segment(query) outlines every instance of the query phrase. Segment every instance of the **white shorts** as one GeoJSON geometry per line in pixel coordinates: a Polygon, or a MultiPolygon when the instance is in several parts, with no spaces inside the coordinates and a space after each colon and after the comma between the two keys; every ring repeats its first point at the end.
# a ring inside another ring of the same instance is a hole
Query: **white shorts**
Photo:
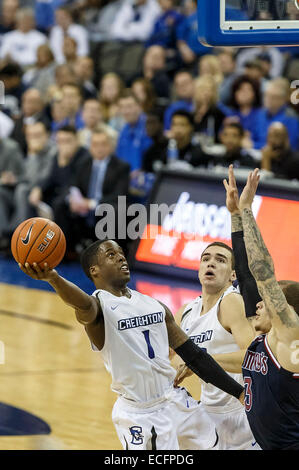
{"type": "Polygon", "coordinates": [[[207,414],[203,406],[191,397],[185,389],[181,388],[173,388],[166,396],[164,400],[148,408],[140,407],[123,398],[118,398],[113,408],[112,415],[112,419],[118,435],[124,449],[129,450],[206,450],[217,449],[218,438],[214,424],[207,414]]]}
{"type": "Polygon", "coordinates": [[[209,416],[213,421],[217,429],[217,432],[219,436],[219,450],[261,450],[260,446],[256,442],[249,425],[246,414],[245,409],[243,408],[238,409],[224,413],[217,413],[209,411],[209,407],[203,405],[209,416]]]}

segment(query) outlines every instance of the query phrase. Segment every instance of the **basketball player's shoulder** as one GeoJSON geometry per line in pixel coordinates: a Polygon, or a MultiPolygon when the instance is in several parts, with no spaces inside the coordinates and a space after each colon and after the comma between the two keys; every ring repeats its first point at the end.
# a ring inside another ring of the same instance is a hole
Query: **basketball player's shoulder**
{"type": "Polygon", "coordinates": [[[183,305],[180,308],[176,313],[175,316],[176,323],[180,325],[182,322],[184,320],[189,317],[193,310],[196,305],[197,305],[201,298],[200,296],[199,296],[190,302],[183,305]]]}
{"type": "Polygon", "coordinates": [[[232,287],[228,289],[227,289],[222,298],[220,304],[220,311],[225,314],[230,316],[234,316],[234,314],[240,314],[240,311],[245,312],[243,299],[238,290],[238,289],[232,287]]]}

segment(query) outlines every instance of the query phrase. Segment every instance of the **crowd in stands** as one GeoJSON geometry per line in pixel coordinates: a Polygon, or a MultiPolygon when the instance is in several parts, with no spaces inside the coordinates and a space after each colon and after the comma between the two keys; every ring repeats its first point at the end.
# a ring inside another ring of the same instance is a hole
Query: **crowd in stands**
{"type": "MultiPolygon", "coordinates": [[[[186,168],[213,168],[233,163],[236,168],[260,168],[274,177],[299,180],[299,111],[295,88],[290,85],[299,75],[299,47],[209,48],[202,45],[197,39],[197,6],[195,0],[2,0],[0,19],[0,80],[4,86],[5,96],[0,105],[0,249],[8,246],[12,232],[21,221],[37,215],[52,218],[64,229],[70,251],[78,252],[84,243],[94,238],[95,208],[102,203],[117,204],[118,195],[133,200],[145,201],[150,187],[144,182],[154,181],[155,174],[165,164],[186,168]]],[[[299,10],[293,13],[299,20],[299,10]]]]}

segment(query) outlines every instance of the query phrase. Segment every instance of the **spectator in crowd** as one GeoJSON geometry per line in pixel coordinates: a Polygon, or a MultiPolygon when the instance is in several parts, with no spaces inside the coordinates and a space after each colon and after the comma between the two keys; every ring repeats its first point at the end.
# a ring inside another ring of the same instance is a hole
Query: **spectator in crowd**
{"type": "Polygon", "coordinates": [[[135,94],[129,90],[124,92],[120,99],[120,111],[126,123],[120,133],[116,149],[116,155],[123,160],[129,163],[132,171],[141,169],[142,164],[142,157],[144,152],[151,144],[151,140],[146,133],[146,129],[145,125],[146,121],[146,117],[142,110],[142,106],[135,94]]]}
{"type": "Polygon", "coordinates": [[[159,0],[159,4],[161,9],[161,13],[157,18],[152,31],[148,40],[146,41],[145,46],[149,47],[153,45],[157,45],[161,46],[167,50],[172,50],[176,49],[176,29],[184,17],[175,7],[175,3],[174,0],[159,0]]]}
{"type": "Polygon", "coordinates": [[[64,126],[58,130],[56,136],[57,152],[53,160],[50,170],[45,178],[39,178],[35,186],[31,189],[26,203],[30,206],[25,210],[31,211],[32,216],[36,216],[40,207],[47,205],[53,210],[55,203],[72,183],[80,164],[84,161],[90,158],[88,151],[80,146],[78,141],[76,129],[71,126],[64,126]]]}
{"type": "MultiPolygon", "coordinates": [[[[96,223],[98,219],[95,215],[95,208],[101,204],[108,203],[113,205],[117,209],[118,196],[128,196],[129,176],[130,168],[128,164],[117,158],[114,154],[114,141],[109,133],[104,130],[99,130],[92,133],[90,149],[91,158],[83,161],[78,167],[67,197],[64,194],[55,205],[54,217],[56,221],[62,229],[66,237],[68,249],[74,250],[76,246],[83,239],[96,240],[95,229],[96,223]]],[[[117,221],[117,214],[115,222],[117,221]]]]}
{"type": "Polygon", "coordinates": [[[4,34],[0,50],[0,59],[11,60],[23,67],[27,67],[36,63],[36,58],[37,48],[47,40],[45,35],[35,29],[34,12],[31,8],[20,8],[16,14],[16,21],[17,29],[4,34]]]}
{"type": "MultiPolygon", "coordinates": [[[[50,143],[48,130],[42,122],[35,122],[37,123],[27,125],[25,132],[28,152],[23,164],[23,170],[18,179],[18,184],[12,187],[2,187],[0,206],[1,222],[3,227],[2,234],[6,235],[9,239],[16,228],[21,222],[31,217],[32,213],[27,202],[29,194],[32,188],[37,184],[39,180],[47,177],[49,172],[57,149],[50,143]]],[[[17,162],[22,158],[19,156],[17,162]]]]}
{"type": "Polygon", "coordinates": [[[69,36],[65,36],[63,40],[63,53],[65,62],[73,68],[78,56],[77,53],[77,42],[74,38],[69,36]]]}
{"type": "Polygon", "coordinates": [[[36,22],[38,29],[47,34],[48,34],[50,30],[55,24],[55,13],[56,9],[63,5],[64,3],[68,3],[68,0],[35,0],[34,5],[35,3],[35,14],[36,22]]]}
{"type": "Polygon", "coordinates": [[[54,56],[48,44],[43,44],[37,48],[37,59],[36,64],[25,72],[22,78],[23,83],[26,87],[35,88],[43,95],[46,94],[49,87],[54,84],[55,80],[55,76],[56,64],[54,61],[54,56]]]}
{"type": "Polygon", "coordinates": [[[13,130],[14,126],[14,121],[6,114],[0,110],[0,139],[6,138],[10,136],[13,130]]]}
{"type": "MultiPolygon", "coordinates": [[[[170,133],[170,140],[175,140],[178,152],[177,159],[188,163],[193,166],[202,166],[207,167],[212,158],[204,154],[200,145],[192,142],[194,135],[194,120],[192,114],[184,110],[178,110],[172,115],[170,133]]],[[[167,163],[170,163],[170,155],[167,154],[167,163]]]]}
{"type": "MultiPolygon", "coordinates": [[[[16,14],[19,7],[19,1],[17,0],[3,0],[2,3],[1,8],[0,31],[0,39],[3,34],[10,32],[14,30],[16,25],[16,14]]],[[[0,40],[1,43],[1,38],[0,40]]]]}
{"type": "Polygon", "coordinates": [[[221,108],[218,105],[218,85],[213,76],[204,75],[195,80],[195,88],[193,102],[194,124],[194,129],[196,134],[206,137],[213,143],[218,142],[218,135],[222,125],[225,115],[221,108]]]}
{"type": "Polygon", "coordinates": [[[230,116],[236,117],[245,131],[245,139],[243,143],[244,147],[252,148],[252,137],[256,131],[257,116],[261,107],[261,99],[260,86],[259,82],[245,75],[241,75],[233,83],[230,104],[230,110],[227,109],[227,115],[230,116]]]}
{"type": "Polygon", "coordinates": [[[252,139],[254,143],[254,147],[258,149],[262,148],[266,144],[268,129],[272,123],[278,121],[285,125],[288,131],[291,147],[293,150],[297,150],[299,146],[299,121],[298,116],[294,110],[289,106],[290,94],[290,85],[287,79],[281,78],[280,78],[269,81],[267,85],[264,96],[264,105],[258,113],[256,119],[256,128],[252,139]]]}
{"type": "Polygon", "coordinates": [[[50,45],[55,57],[55,61],[60,64],[65,62],[65,57],[63,51],[63,47],[64,39],[67,35],[72,38],[76,41],[77,45],[77,52],[78,56],[89,56],[89,43],[87,30],[82,25],[74,23],[71,11],[65,7],[59,7],[55,13],[56,25],[52,27],[49,38],[50,42],[50,45]]]}
{"type": "Polygon", "coordinates": [[[1,154],[0,163],[0,249],[6,249],[9,245],[9,240],[7,231],[8,225],[9,210],[14,191],[17,184],[22,175],[24,167],[24,158],[19,146],[15,141],[9,138],[0,138],[0,156],[1,154]]]}
{"type": "Polygon", "coordinates": [[[249,154],[247,150],[242,148],[242,144],[244,136],[244,129],[239,123],[229,122],[224,124],[223,128],[220,134],[220,140],[225,148],[225,154],[220,157],[214,157],[214,165],[219,164],[226,167],[233,163],[235,169],[236,168],[244,167],[249,168],[255,168],[259,167],[259,163],[249,154]]]}
{"type": "MultiPolygon", "coordinates": [[[[123,92],[126,86],[120,76],[114,73],[108,73],[103,76],[100,83],[99,94],[99,99],[103,110],[104,120],[109,123],[109,121],[115,117],[119,110],[118,101],[123,92]]],[[[122,126],[124,123],[122,121],[122,126]]]]}
{"type": "Polygon", "coordinates": [[[274,79],[283,76],[283,72],[285,64],[285,60],[283,54],[278,48],[274,47],[263,46],[261,47],[256,47],[246,48],[240,51],[237,57],[237,69],[239,73],[244,73],[244,67],[247,62],[252,60],[261,58],[263,60],[268,56],[267,62],[270,62],[269,73],[269,78],[274,79]]]}
{"type": "Polygon", "coordinates": [[[121,0],[110,0],[108,3],[104,4],[100,8],[96,10],[96,14],[86,22],[86,27],[89,33],[89,37],[92,42],[97,43],[101,43],[112,40],[111,27],[122,5],[123,1],[121,0]]]}
{"type": "Polygon", "coordinates": [[[73,126],[78,130],[84,127],[84,123],[82,119],[82,102],[83,100],[81,88],[78,84],[69,83],[62,86],[61,90],[62,92],[62,98],[65,109],[67,116],[66,120],[65,120],[64,124],[68,125],[73,126]]]}
{"type": "Polygon", "coordinates": [[[77,58],[73,66],[73,68],[77,83],[81,86],[83,97],[84,100],[92,98],[96,98],[97,94],[97,90],[93,82],[94,76],[94,64],[93,59],[89,57],[82,56],[77,58]]]}
{"type": "Polygon", "coordinates": [[[232,48],[223,48],[218,51],[217,56],[219,61],[220,69],[223,79],[219,86],[219,102],[225,105],[228,105],[231,98],[231,94],[232,88],[233,83],[239,75],[236,70],[236,51],[232,48]]]}
{"type": "Polygon", "coordinates": [[[261,168],[265,170],[270,171],[277,177],[291,179],[295,179],[299,180],[299,154],[291,149],[289,139],[287,128],[281,122],[275,122],[269,126],[267,137],[267,142],[262,151],[261,168]]]}
{"type": "Polygon", "coordinates": [[[152,140],[152,145],[144,152],[142,160],[142,170],[146,172],[153,172],[160,167],[161,164],[166,164],[167,160],[167,156],[168,138],[164,136],[163,127],[163,114],[160,109],[152,109],[147,113],[146,120],[146,130],[147,134],[152,140]]]}
{"type": "Polygon", "coordinates": [[[22,69],[18,64],[14,63],[8,63],[0,68],[0,79],[4,86],[5,92],[5,101],[2,106],[2,110],[7,114],[14,119],[19,117],[21,104],[22,95],[27,88],[22,84],[22,69]]]}
{"type": "Polygon", "coordinates": [[[221,68],[220,60],[219,60],[218,56],[210,54],[205,55],[199,59],[198,64],[198,73],[199,77],[203,77],[206,76],[210,77],[212,76],[214,81],[217,85],[218,87],[222,82],[224,77],[221,68]]]}
{"type": "Polygon", "coordinates": [[[155,44],[154,46],[148,47],[144,55],[143,62],[143,77],[151,82],[154,88],[157,97],[164,98],[169,98],[170,94],[170,81],[166,71],[166,52],[164,48],[155,44]]]}
{"type": "Polygon", "coordinates": [[[89,149],[92,135],[95,131],[102,130],[108,133],[113,141],[114,138],[114,148],[117,142],[118,134],[113,128],[104,123],[103,118],[102,107],[98,100],[94,98],[85,100],[83,105],[82,112],[82,118],[84,123],[84,127],[78,132],[78,136],[80,144],[84,147],[89,149]]]}
{"type": "Polygon", "coordinates": [[[64,63],[56,66],[55,71],[55,79],[53,84],[48,87],[46,97],[46,101],[49,102],[58,94],[56,93],[61,93],[62,87],[67,84],[77,84],[77,79],[74,72],[73,68],[68,64],[64,63]]]}
{"type": "Polygon", "coordinates": [[[143,111],[146,113],[150,111],[155,105],[157,99],[154,88],[152,84],[148,79],[142,78],[136,78],[132,84],[131,89],[136,96],[139,100],[142,106],[143,111]]]}
{"type": "Polygon", "coordinates": [[[17,119],[16,119],[14,128],[11,137],[19,143],[20,147],[25,155],[27,152],[27,146],[25,136],[25,129],[27,124],[31,124],[35,122],[40,121],[44,122],[47,128],[50,126],[49,119],[45,112],[44,107],[44,103],[41,94],[37,89],[33,88],[28,88],[24,93],[22,97],[21,112],[21,116],[17,119]]]}
{"type": "Polygon", "coordinates": [[[200,56],[205,54],[210,53],[210,48],[204,46],[199,42],[198,37],[197,14],[197,4],[195,0],[185,0],[184,5],[185,13],[185,17],[178,25],[176,30],[177,44],[177,48],[179,52],[181,60],[184,66],[193,69],[196,62],[196,58],[200,56]]]}
{"type": "Polygon", "coordinates": [[[160,7],[156,0],[124,0],[119,10],[116,15],[111,27],[111,31],[112,39],[115,39],[123,41],[136,41],[145,42],[149,37],[153,29],[154,24],[161,12],[160,7]]]}
{"type": "Polygon", "coordinates": [[[173,86],[174,90],[174,101],[172,101],[166,109],[164,115],[164,126],[166,132],[170,129],[172,115],[175,111],[183,109],[187,111],[191,112],[193,108],[194,82],[194,78],[191,72],[187,70],[183,69],[175,73],[173,86]]]}

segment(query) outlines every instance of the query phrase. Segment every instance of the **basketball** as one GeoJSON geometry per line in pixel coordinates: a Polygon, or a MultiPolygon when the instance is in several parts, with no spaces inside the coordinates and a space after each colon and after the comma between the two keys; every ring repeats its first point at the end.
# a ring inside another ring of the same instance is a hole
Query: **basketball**
{"type": "Polygon", "coordinates": [[[36,217],[36,218],[27,219],[16,228],[11,239],[11,251],[15,260],[23,265],[27,262],[31,265],[35,262],[42,268],[44,267],[44,263],[47,263],[50,269],[54,268],[60,263],[64,256],[66,248],[66,240],[63,232],[57,224],[50,220],[36,217]]]}

